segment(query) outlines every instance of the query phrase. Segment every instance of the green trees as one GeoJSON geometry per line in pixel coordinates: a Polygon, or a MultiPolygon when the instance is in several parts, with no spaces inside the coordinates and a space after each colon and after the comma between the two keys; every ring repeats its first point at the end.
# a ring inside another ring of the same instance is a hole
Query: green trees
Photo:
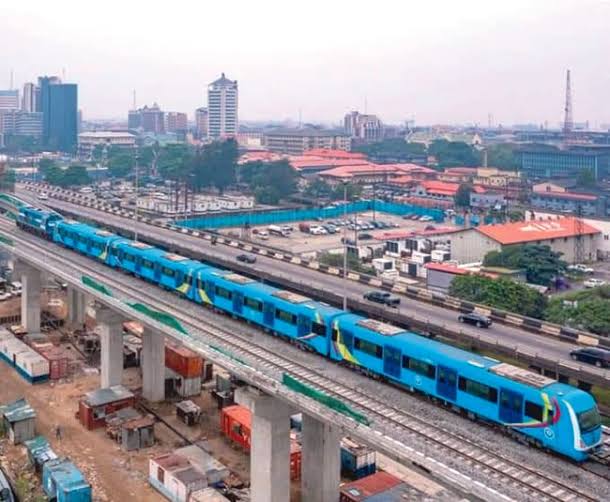
{"type": "Polygon", "coordinates": [[[225,141],[217,141],[205,146],[202,150],[198,150],[192,158],[189,174],[192,174],[192,182],[195,189],[214,186],[222,193],[228,187],[236,182],[236,167],[239,154],[236,140],[230,139],[225,141]]]}
{"type": "Polygon", "coordinates": [[[610,286],[603,286],[589,290],[580,291],[575,293],[552,299],[545,313],[545,319],[552,322],[579,329],[587,330],[600,335],[610,335],[610,286]]]}
{"type": "Polygon", "coordinates": [[[455,199],[455,203],[457,207],[465,208],[470,207],[470,195],[472,191],[472,186],[463,182],[459,187],[454,199],[455,199]]]}
{"type": "Polygon", "coordinates": [[[576,180],[578,187],[583,188],[591,189],[596,187],[597,182],[594,171],[588,168],[580,170],[576,180]]]}
{"type": "Polygon", "coordinates": [[[471,146],[463,142],[453,142],[445,140],[434,140],[428,148],[428,154],[436,157],[440,168],[453,167],[457,166],[474,167],[480,166],[480,154],[471,146]]]}
{"type": "Polygon", "coordinates": [[[287,160],[281,160],[279,161],[266,163],[262,162],[249,162],[239,167],[239,174],[240,182],[248,184],[251,190],[254,191],[257,201],[266,204],[277,204],[281,198],[292,194],[296,188],[297,173],[287,160]]]}
{"type": "Polygon", "coordinates": [[[487,156],[487,165],[505,170],[518,170],[520,166],[519,158],[517,150],[517,145],[510,143],[500,143],[498,144],[486,146],[487,156]]]}
{"type": "Polygon", "coordinates": [[[135,160],[133,152],[129,150],[115,146],[113,146],[107,151],[108,167],[109,174],[113,177],[121,178],[126,176],[130,173],[134,166],[135,160]]]}
{"type": "Polygon", "coordinates": [[[51,184],[63,187],[84,185],[90,183],[90,178],[84,165],[70,165],[67,169],[63,169],[54,164],[45,170],[44,176],[46,181],[51,184]]]}
{"type": "Polygon", "coordinates": [[[561,254],[552,251],[549,246],[526,244],[528,245],[509,246],[500,251],[490,251],[485,257],[483,263],[486,266],[490,266],[503,267],[515,269],[525,269],[527,281],[531,283],[546,286],[551,285],[554,278],[559,275],[565,272],[567,264],[560,258],[561,254]]]}
{"type": "Polygon", "coordinates": [[[534,289],[506,278],[492,279],[488,277],[477,275],[455,276],[450,286],[449,294],[458,298],[513,312],[517,312],[526,316],[537,318],[542,318],[547,302],[546,297],[534,289]]]}
{"type": "Polygon", "coordinates": [[[420,143],[408,143],[402,138],[392,138],[369,144],[355,146],[354,151],[364,153],[369,157],[376,158],[383,157],[398,159],[405,157],[409,157],[413,155],[426,155],[426,148],[424,144],[420,143]]]}

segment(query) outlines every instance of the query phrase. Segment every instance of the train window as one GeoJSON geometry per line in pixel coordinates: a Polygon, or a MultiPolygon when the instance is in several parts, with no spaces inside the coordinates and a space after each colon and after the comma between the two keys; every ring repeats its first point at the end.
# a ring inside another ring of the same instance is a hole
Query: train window
{"type": "Polygon", "coordinates": [[[153,269],[154,268],[154,264],[152,261],[148,260],[143,260],[142,263],[143,266],[149,269],[153,269]]]}
{"type": "Polygon", "coordinates": [[[497,402],[497,389],[467,378],[459,377],[458,384],[458,388],[462,391],[485,400],[492,402],[497,402]]]}
{"type": "Polygon", "coordinates": [[[162,274],[167,276],[169,277],[173,277],[175,273],[174,270],[171,269],[166,267],[162,267],[161,272],[162,274]]]}
{"type": "Polygon", "coordinates": [[[232,292],[227,289],[224,288],[219,286],[215,286],[215,294],[223,298],[230,300],[232,299],[232,292]]]}
{"type": "Polygon", "coordinates": [[[312,327],[311,329],[312,333],[317,334],[315,335],[325,336],[326,334],[326,326],[324,323],[312,322],[312,327]]]}
{"type": "Polygon", "coordinates": [[[276,309],[275,313],[275,317],[278,319],[291,324],[296,324],[297,319],[295,315],[288,312],[280,309],[276,309]]]}
{"type": "Polygon", "coordinates": [[[331,337],[334,342],[338,341],[338,333],[339,333],[337,329],[335,328],[333,328],[331,337]]]}
{"type": "Polygon", "coordinates": [[[383,356],[383,348],[380,346],[371,342],[366,341],[359,338],[354,338],[354,348],[369,355],[381,359],[383,356]]]}
{"type": "Polygon", "coordinates": [[[247,297],[244,297],[244,305],[249,308],[256,311],[261,312],[263,311],[263,304],[261,301],[247,297]]]}
{"type": "Polygon", "coordinates": [[[447,384],[453,386],[455,386],[456,381],[456,377],[455,372],[451,371],[452,372],[448,372],[445,368],[439,367],[438,372],[438,378],[439,382],[447,384]]]}
{"type": "Polygon", "coordinates": [[[435,366],[431,364],[425,362],[414,358],[408,358],[408,369],[414,372],[433,379],[435,378],[435,366]]]}
{"type": "Polygon", "coordinates": [[[525,415],[538,421],[543,421],[543,407],[541,406],[526,400],[525,403],[525,415]]]}
{"type": "Polygon", "coordinates": [[[124,253],[123,257],[125,261],[132,262],[134,262],[134,257],[131,255],[127,253],[124,253]]]}
{"type": "Polygon", "coordinates": [[[192,275],[188,275],[186,278],[186,282],[188,285],[192,285],[193,283],[193,279],[192,275]]]}

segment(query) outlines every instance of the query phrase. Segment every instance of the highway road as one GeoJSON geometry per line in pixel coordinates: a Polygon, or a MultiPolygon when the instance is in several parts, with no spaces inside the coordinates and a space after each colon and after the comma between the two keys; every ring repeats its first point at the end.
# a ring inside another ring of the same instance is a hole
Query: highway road
{"type": "MultiPolygon", "coordinates": [[[[516,347],[554,359],[575,365],[568,355],[577,345],[539,335],[507,325],[495,324],[489,329],[481,329],[459,323],[456,311],[401,296],[400,312],[434,324],[444,325],[453,330],[473,333],[488,341],[508,343],[516,347]]],[[[98,222],[113,224],[132,231],[136,229],[142,237],[149,235],[162,240],[170,245],[178,245],[198,253],[203,253],[212,259],[235,259],[243,250],[220,244],[213,245],[207,240],[140,222],[94,209],[53,199],[44,203],[58,210],[71,211],[98,222]]],[[[371,290],[371,287],[352,281],[343,281],[340,277],[329,275],[272,258],[258,255],[256,263],[249,266],[254,274],[260,271],[311,286],[311,295],[316,296],[316,290],[329,291],[341,296],[347,290],[348,298],[361,298],[362,294],[371,290]]],[[[15,194],[33,205],[42,204],[32,192],[20,188],[15,194]]],[[[604,374],[603,370],[587,366],[588,371],[604,374]]]]}

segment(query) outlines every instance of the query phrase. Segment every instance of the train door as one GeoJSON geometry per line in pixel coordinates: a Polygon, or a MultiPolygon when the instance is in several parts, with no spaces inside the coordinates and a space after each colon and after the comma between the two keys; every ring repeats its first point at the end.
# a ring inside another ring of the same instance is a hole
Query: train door
{"type": "Polygon", "coordinates": [[[401,358],[402,354],[400,349],[387,345],[385,345],[383,352],[384,356],[383,360],[384,366],[384,373],[395,378],[400,378],[401,374],[401,358]]]}
{"type": "Polygon", "coordinates": [[[142,260],[141,256],[135,256],[134,263],[134,267],[135,273],[139,275],[141,272],[142,264],[142,260]]]}
{"type": "Polygon", "coordinates": [[[268,302],[264,302],[263,307],[263,315],[264,313],[263,321],[266,326],[273,326],[274,322],[275,310],[275,308],[273,304],[268,302]]]}
{"type": "Polygon", "coordinates": [[[523,403],[523,398],[522,394],[506,389],[500,389],[500,399],[499,416],[500,420],[506,423],[521,423],[523,419],[522,415],[523,403]]]}
{"type": "Polygon", "coordinates": [[[154,280],[157,284],[161,281],[161,266],[159,262],[154,262],[153,266],[154,280]]]}
{"type": "Polygon", "coordinates": [[[232,305],[234,313],[239,314],[241,315],[243,311],[243,304],[244,300],[243,293],[239,292],[234,292],[233,294],[232,301],[232,305]]]}
{"type": "Polygon", "coordinates": [[[214,303],[215,297],[215,288],[213,283],[209,281],[204,281],[205,286],[205,290],[207,294],[208,297],[212,303],[214,303]]]}
{"type": "Polygon", "coordinates": [[[297,337],[301,338],[311,333],[311,320],[307,316],[299,314],[297,320],[297,337]]]}
{"type": "Polygon", "coordinates": [[[437,394],[441,397],[454,401],[456,400],[457,374],[456,370],[440,365],[438,367],[437,394]]]}

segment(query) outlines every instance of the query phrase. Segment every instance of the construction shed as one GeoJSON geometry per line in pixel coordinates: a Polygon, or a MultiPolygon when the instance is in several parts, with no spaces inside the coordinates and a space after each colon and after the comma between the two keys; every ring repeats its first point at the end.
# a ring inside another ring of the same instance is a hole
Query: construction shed
{"type": "Polygon", "coordinates": [[[66,459],[55,459],[44,464],[42,480],[43,490],[50,500],[55,500],[58,502],[90,502],[92,499],[92,492],[91,485],[87,482],[78,468],[73,463],[66,459]]]}
{"type": "Polygon", "coordinates": [[[230,500],[212,487],[208,487],[196,491],[191,494],[189,502],[227,502],[230,500]]]}
{"type": "Polygon", "coordinates": [[[13,444],[20,444],[35,437],[35,428],[36,414],[33,408],[29,405],[25,399],[20,399],[13,402],[0,406],[0,418],[2,421],[3,428],[6,432],[10,440],[13,444]]]}
{"type": "Polygon", "coordinates": [[[37,472],[41,472],[44,464],[47,462],[58,458],[54,451],[52,450],[48,441],[44,436],[37,436],[24,442],[27,452],[29,461],[34,467],[37,472]]]}
{"type": "Polygon", "coordinates": [[[146,416],[132,419],[123,423],[121,427],[121,448],[125,451],[131,451],[151,447],[155,444],[154,425],[155,421],[153,416],[148,415],[146,416]]]}
{"type": "Polygon", "coordinates": [[[176,414],[178,418],[187,425],[191,426],[199,422],[201,415],[201,408],[192,401],[190,400],[186,400],[180,402],[176,404],[176,414]]]}
{"type": "Polygon", "coordinates": [[[149,483],[165,497],[174,502],[188,502],[190,494],[207,486],[207,482],[204,474],[192,466],[188,459],[174,453],[170,453],[154,457],[149,459],[149,483]]]}
{"type": "Polygon", "coordinates": [[[400,498],[384,498],[390,491],[403,484],[401,480],[390,474],[380,470],[379,472],[344,485],[340,488],[340,502],[370,502],[374,496],[377,502],[389,502],[401,500],[400,498]]]}
{"type": "Polygon", "coordinates": [[[229,474],[228,468],[217,460],[199,444],[195,444],[175,450],[174,453],[187,459],[192,466],[204,474],[209,485],[213,485],[225,479],[229,474]]]}
{"type": "Polygon", "coordinates": [[[128,407],[133,407],[135,403],[135,398],[134,394],[124,387],[120,385],[107,388],[98,389],[87,393],[79,403],[78,417],[83,426],[90,430],[105,426],[107,416],[119,410],[128,407]]]}

